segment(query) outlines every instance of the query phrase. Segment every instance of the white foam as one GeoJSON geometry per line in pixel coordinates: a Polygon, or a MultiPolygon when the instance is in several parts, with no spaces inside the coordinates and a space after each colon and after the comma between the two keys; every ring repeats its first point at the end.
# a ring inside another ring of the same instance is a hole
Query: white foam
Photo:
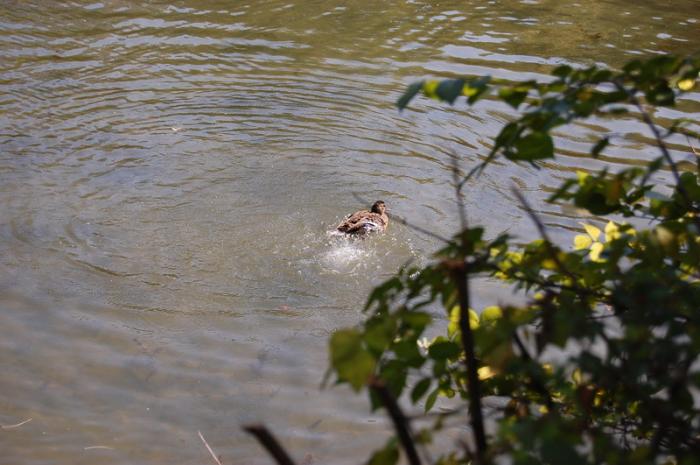
{"type": "Polygon", "coordinates": [[[355,271],[360,267],[366,265],[372,258],[374,254],[374,249],[367,246],[363,240],[359,239],[350,238],[341,233],[339,234],[335,231],[331,231],[327,233],[328,240],[325,246],[325,250],[320,253],[320,264],[328,270],[342,273],[346,273],[355,271]]]}

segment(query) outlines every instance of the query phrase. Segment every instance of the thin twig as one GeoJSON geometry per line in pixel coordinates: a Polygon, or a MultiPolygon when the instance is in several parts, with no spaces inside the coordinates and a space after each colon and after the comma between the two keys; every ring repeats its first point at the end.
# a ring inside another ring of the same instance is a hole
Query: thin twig
{"type": "Polygon", "coordinates": [[[452,163],[452,168],[453,180],[455,188],[455,192],[459,210],[460,225],[463,232],[467,227],[467,221],[466,212],[464,206],[464,200],[462,194],[462,189],[464,185],[461,179],[460,181],[461,173],[458,156],[454,151],[450,151],[450,156],[452,163]]]}
{"type": "MultiPolygon", "coordinates": [[[[547,388],[542,384],[540,380],[532,376],[531,381],[532,387],[544,397],[548,408],[551,411],[555,409],[555,405],[552,397],[547,388]]],[[[513,333],[513,338],[521,354],[522,359],[527,362],[533,362],[533,359],[529,352],[522,341],[516,330],[513,333]]]]}
{"type": "Polygon", "coordinates": [[[537,285],[545,289],[563,290],[586,295],[593,297],[603,302],[611,305],[614,303],[609,295],[595,290],[579,286],[575,284],[569,285],[531,278],[526,276],[518,276],[513,279],[527,283],[537,285]]]}
{"type": "Polygon", "coordinates": [[[95,446],[90,446],[84,447],[83,451],[84,450],[86,451],[89,450],[114,450],[114,448],[110,446],[98,445],[93,445],[95,446]]]}
{"type": "Polygon", "coordinates": [[[275,460],[278,465],[295,465],[295,463],[286,451],[272,434],[265,426],[259,425],[250,425],[242,427],[244,430],[255,437],[258,441],[275,460]]]}
{"type": "Polygon", "coordinates": [[[632,90],[627,89],[624,85],[617,81],[615,81],[616,88],[621,91],[626,93],[632,103],[637,109],[639,111],[643,121],[650,129],[664,158],[667,162],[677,183],[680,183],[680,174],[677,167],[668,150],[658,129],[648,113],[643,107],[640,101],[632,90]]]}
{"type": "Polygon", "coordinates": [[[421,420],[428,419],[432,417],[441,417],[445,418],[463,413],[466,407],[462,406],[451,410],[438,412],[432,412],[418,413],[405,416],[409,420],[421,420]]]}
{"type": "MultiPolygon", "coordinates": [[[[686,204],[689,211],[698,211],[694,207],[690,196],[685,188],[682,184],[679,170],[675,162],[671,156],[658,128],[647,111],[643,107],[640,101],[635,94],[635,91],[627,89],[623,84],[618,81],[613,82],[619,90],[626,93],[630,100],[640,113],[642,119],[649,128],[653,135],[664,158],[668,164],[676,183],[676,188],[686,204]]],[[[697,228],[700,229],[700,218],[695,214],[694,221],[697,228]]]]}
{"type": "Polygon", "coordinates": [[[459,325],[462,345],[465,352],[465,365],[469,395],[469,405],[470,421],[476,444],[476,463],[483,465],[487,446],[481,401],[481,389],[476,360],[474,339],[469,320],[470,301],[468,267],[466,252],[468,250],[466,237],[468,224],[461,188],[464,184],[460,182],[459,160],[456,154],[451,154],[456,201],[458,205],[461,230],[461,264],[452,270],[453,278],[456,283],[460,309],[459,325]]]}
{"type": "MultiPolygon", "coordinates": [[[[390,219],[411,229],[412,229],[448,244],[452,244],[454,241],[451,240],[429,230],[416,225],[410,222],[404,218],[399,216],[392,213],[390,219]]],[[[353,197],[359,201],[364,204],[370,204],[372,203],[355,192],[353,192],[353,197]]]]}
{"type": "Polygon", "coordinates": [[[23,425],[32,421],[32,417],[27,419],[19,423],[11,425],[0,425],[0,429],[5,430],[7,430],[17,428],[23,426],[23,425]]]}
{"type": "Polygon", "coordinates": [[[567,269],[561,261],[548,235],[544,225],[525,198],[514,186],[511,190],[531,218],[535,224],[541,237],[545,241],[545,246],[550,257],[560,271],[571,279],[573,284],[577,283],[577,278],[571,271],[567,269]]]}
{"type": "Polygon", "coordinates": [[[393,423],[398,436],[399,441],[405,452],[409,465],[421,465],[420,458],[416,450],[409,422],[398,405],[396,401],[382,381],[374,378],[370,383],[369,387],[377,394],[385,408],[386,408],[393,423]]]}
{"type": "Polygon", "coordinates": [[[219,459],[216,455],[213,450],[205,439],[201,432],[202,431],[198,431],[198,434],[200,438],[213,458],[217,465],[222,465],[222,464],[219,459]]]}
{"type": "Polygon", "coordinates": [[[429,230],[408,222],[405,218],[392,214],[391,219],[409,228],[429,236],[433,238],[441,241],[447,244],[453,244],[453,241],[442,236],[429,230]]]}
{"type": "Polygon", "coordinates": [[[700,157],[700,151],[699,151],[695,148],[691,142],[691,141],[690,137],[686,135],[686,138],[689,146],[694,154],[698,157],[700,157]]]}

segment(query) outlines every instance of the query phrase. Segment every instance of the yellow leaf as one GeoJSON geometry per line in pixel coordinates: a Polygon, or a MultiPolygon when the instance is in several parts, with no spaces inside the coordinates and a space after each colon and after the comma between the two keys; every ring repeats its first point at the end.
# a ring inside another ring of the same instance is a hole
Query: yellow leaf
{"type": "Polygon", "coordinates": [[[479,316],[473,309],[469,309],[469,324],[471,329],[477,329],[479,326],[480,321],[479,316]]]}
{"type": "Polygon", "coordinates": [[[601,233],[601,230],[595,226],[584,223],[581,223],[585,230],[588,235],[595,241],[597,241],[601,233]]]}
{"type": "Polygon", "coordinates": [[[593,405],[596,407],[600,407],[602,404],[604,400],[605,391],[602,389],[598,389],[595,394],[594,399],[593,405]]]}
{"type": "Polygon", "coordinates": [[[657,238],[659,242],[662,246],[666,247],[672,244],[675,238],[673,232],[666,228],[662,226],[655,229],[657,238]]]}
{"type": "Polygon", "coordinates": [[[459,323],[460,307],[455,305],[450,311],[448,327],[448,334],[451,338],[458,331],[459,327],[459,323]]]}
{"type": "Polygon", "coordinates": [[[507,253],[506,251],[506,256],[507,260],[513,264],[517,264],[521,262],[523,258],[523,253],[521,252],[516,252],[508,251],[507,253]]]}
{"type": "Polygon", "coordinates": [[[488,379],[496,375],[496,373],[488,366],[483,366],[477,370],[478,376],[479,379],[483,381],[484,380],[488,379]]]}
{"type": "Polygon", "coordinates": [[[592,261],[597,262],[604,262],[605,260],[601,258],[601,253],[603,252],[604,248],[603,244],[599,242],[594,242],[591,247],[589,256],[592,261]]]}
{"type": "Polygon", "coordinates": [[[485,323],[483,324],[488,324],[494,322],[500,318],[501,318],[503,314],[501,308],[498,306],[491,306],[484,308],[479,319],[485,323]]]}
{"type": "Polygon", "coordinates": [[[633,415],[635,415],[638,411],[638,410],[640,403],[639,401],[633,401],[635,402],[631,402],[628,406],[628,411],[633,415]]]}
{"type": "Polygon", "coordinates": [[[426,80],[423,85],[422,90],[425,96],[432,98],[437,98],[437,96],[436,91],[439,85],[439,81],[435,80],[426,80]]]}
{"type": "MultiPolygon", "coordinates": [[[[448,326],[448,334],[450,337],[456,333],[459,329],[459,323],[461,311],[459,306],[454,306],[450,312],[450,316],[448,326]]],[[[469,321],[470,327],[473,331],[479,327],[479,316],[474,310],[470,308],[469,311],[469,321]]]]}
{"type": "Polygon", "coordinates": [[[545,363],[541,365],[543,370],[547,375],[552,375],[554,370],[553,365],[549,363],[545,363]]]}
{"type": "Polygon", "coordinates": [[[605,232],[605,241],[608,242],[616,239],[620,237],[619,226],[610,220],[606,225],[604,230],[605,232]]]}
{"type": "Polygon", "coordinates": [[[476,95],[479,90],[479,89],[475,87],[471,87],[470,85],[466,84],[463,87],[462,91],[462,95],[469,97],[476,95]]]}
{"type": "Polygon", "coordinates": [[[695,82],[693,79],[687,78],[689,79],[684,79],[679,81],[677,84],[678,88],[684,91],[689,91],[694,88],[695,82]]]}
{"type": "Polygon", "coordinates": [[[581,234],[574,237],[574,249],[577,250],[588,249],[594,241],[587,235],[581,234]]]}
{"type": "Polygon", "coordinates": [[[577,170],[576,173],[580,186],[584,184],[586,179],[589,175],[588,173],[583,171],[577,170]]]}
{"type": "Polygon", "coordinates": [[[576,384],[579,385],[582,383],[583,379],[582,373],[580,369],[577,368],[572,372],[571,377],[572,381],[576,384]]]}

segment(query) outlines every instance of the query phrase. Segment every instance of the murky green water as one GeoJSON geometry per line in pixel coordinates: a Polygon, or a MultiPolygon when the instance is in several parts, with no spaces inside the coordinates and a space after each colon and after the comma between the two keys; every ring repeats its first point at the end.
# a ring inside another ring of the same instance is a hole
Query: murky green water
{"type": "MultiPolygon", "coordinates": [[[[111,0],[99,3],[3,1],[0,10],[0,425],[33,419],[20,427],[0,430],[2,464],[203,464],[211,460],[196,434],[200,429],[226,464],[262,464],[270,461],[238,428],[241,423],[262,421],[271,426],[297,456],[318,463],[357,463],[387,435],[382,417],[368,414],[365,400],[340,389],[318,392],[326,362],[326,339],[334,328],[357,323],[367,290],[409,260],[423,261],[438,244],[416,232],[393,224],[387,235],[355,246],[333,243],[325,233],[343,214],[381,197],[395,212],[445,235],[453,231],[455,204],[449,184],[449,152],[456,151],[468,168],[489,151],[491,138],[510,115],[505,106],[489,100],[468,111],[419,99],[412,110],[399,115],[392,104],[408,82],[427,75],[490,74],[506,78],[540,78],[559,63],[617,65],[634,56],[660,52],[690,53],[700,44],[700,6],[696,0],[675,1],[672,8],[650,1],[406,1],[222,1],[134,2],[111,0]]],[[[636,135],[607,151],[607,161],[620,168],[654,156],[636,150],[647,135],[631,118],[612,126],[601,120],[569,128],[556,140],[563,156],[541,170],[497,164],[468,189],[469,215],[493,234],[506,230],[528,237],[533,228],[513,204],[511,185],[524,190],[557,237],[565,241],[579,218],[541,202],[547,192],[575,169],[598,169],[601,163],[584,157],[598,131],[628,131],[636,135]]],[[[657,119],[684,116],[700,119],[700,95],[692,94],[679,110],[658,112],[657,119]]],[[[509,296],[488,280],[475,289],[477,306],[509,296]]],[[[685,146],[673,146],[678,159],[689,157],[685,146]]]]}

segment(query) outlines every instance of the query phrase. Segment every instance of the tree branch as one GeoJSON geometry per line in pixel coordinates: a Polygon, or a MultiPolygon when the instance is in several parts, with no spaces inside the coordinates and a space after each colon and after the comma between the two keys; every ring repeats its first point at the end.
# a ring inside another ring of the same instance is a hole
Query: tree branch
{"type": "MultiPolygon", "coordinates": [[[[626,93],[632,103],[638,110],[644,123],[648,126],[654,137],[661,152],[663,157],[668,164],[676,183],[676,188],[686,204],[689,211],[697,212],[687,191],[681,183],[681,177],[677,165],[671,156],[658,128],[647,111],[643,107],[640,101],[635,94],[635,92],[628,89],[619,81],[614,81],[615,86],[621,91],[626,93]]],[[[695,214],[694,221],[696,226],[700,231],[700,219],[695,214]]]]}
{"type": "Polygon", "coordinates": [[[470,420],[476,443],[476,464],[483,464],[487,447],[487,443],[485,434],[481,401],[481,387],[478,373],[473,334],[469,322],[469,313],[470,303],[468,265],[466,254],[468,249],[466,236],[468,224],[462,194],[464,183],[460,181],[459,158],[453,151],[451,154],[454,186],[459,212],[461,230],[461,265],[452,269],[453,278],[456,283],[460,308],[459,324],[461,336],[461,341],[465,354],[465,359],[469,397],[469,406],[470,420]]]}
{"type": "Polygon", "coordinates": [[[414,444],[413,436],[410,429],[410,423],[385,385],[381,380],[375,378],[370,382],[369,386],[378,396],[384,406],[387,410],[392,420],[400,442],[405,452],[410,465],[421,465],[420,459],[414,444]]]}
{"type": "MultiPolygon", "coordinates": [[[[547,407],[551,411],[556,409],[551,395],[546,387],[543,385],[539,379],[533,377],[530,382],[534,390],[544,397],[547,407]]],[[[533,359],[526,348],[516,330],[513,333],[513,338],[521,354],[522,359],[528,362],[533,362],[533,359]]]]}
{"type": "Polygon", "coordinates": [[[247,426],[243,426],[243,430],[255,437],[258,441],[275,460],[278,465],[295,465],[295,463],[269,430],[264,425],[249,425],[247,426]]]}
{"type": "Polygon", "coordinates": [[[545,242],[548,254],[552,260],[556,265],[560,272],[564,274],[572,280],[572,285],[575,285],[578,279],[573,273],[564,266],[554,248],[553,243],[550,239],[542,222],[536,214],[523,195],[514,187],[511,190],[518,199],[521,204],[536,225],[540,235],[545,242]]]}
{"type": "Polygon", "coordinates": [[[471,424],[474,434],[477,448],[476,457],[478,464],[483,464],[487,445],[483,421],[483,416],[481,402],[481,389],[474,348],[474,340],[469,321],[469,300],[468,279],[466,269],[466,259],[462,266],[453,274],[457,287],[460,309],[460,316],[459,323],[462,345],[465,352],[465,358],[469,396],[469,408],[471,424]]]}

